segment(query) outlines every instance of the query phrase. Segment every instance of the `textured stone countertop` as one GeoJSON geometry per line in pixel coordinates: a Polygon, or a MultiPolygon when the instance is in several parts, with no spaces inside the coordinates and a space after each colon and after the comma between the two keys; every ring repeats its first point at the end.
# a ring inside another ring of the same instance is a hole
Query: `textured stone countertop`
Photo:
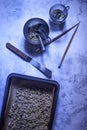
{"type": "Polygon", "coordinates": [[[45,0],[41,1],[35,0],[0,0],[0,112],[1,110],[2,105],[4,90],[5,86],[7,77],[10,73],[15,73],[28,75],[46,79],[46,77],[29,63],[25,62],[15,55],[10,51],[6,48],[6,42],[10,42],[18,48],[25,52],[27,54],[29,54],[25,47],[25,41],[23,33],[23,27],[26,21],[31,18],[35,17],[39,17],[44,19],[48,24],[50,29],[50,34],[48,35],[52,38],[80,21],[80,24],[75,36],[69,49],[66,56],[60,69],[58,69],[58,66],[65,49],[71,37],[74,30],[74,29],[70,32],[69,32],[61,38],[56,41],[52,44],[47,47],[45,52],[41,55],[33,56],[34,59],[39,62],[43,64],[52,71],[52,78],[49,80],[56,80],[60,85],[60,89],[55,118],[54,127],[53,125],[53,130],[87,130],[87,39],[86,41],[87,35],[87,0],[45,0]],[[59,3],[70,6],[69,13],[68,11],[68,16],[64,25],[64,28],[59,28],[55,30],[54,30],[52,25],[50,25],[49,20],[49,10],[52,5],[57,4],[55,3],[59,3]]]}

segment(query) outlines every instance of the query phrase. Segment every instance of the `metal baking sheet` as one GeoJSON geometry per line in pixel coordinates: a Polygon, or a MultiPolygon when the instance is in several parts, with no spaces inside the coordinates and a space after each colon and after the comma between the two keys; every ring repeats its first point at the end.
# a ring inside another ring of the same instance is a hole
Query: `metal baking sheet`
{"type": "Polygon", "coordinates": [[[1,129],[4,130],[15,130],[13,129],[19,130],[21,129],[26,130],[30,129],[35,130],[51,130],[52,128],[55,112],[57,99],[58,97],[59,89],[59,85],[56,81],[46,80],[34,77],[31,77],[23,75],[16,74],[12,74],[8,76],[6,85],[6,89],[4,97],[2,112],[2,116],[1,129]]]}

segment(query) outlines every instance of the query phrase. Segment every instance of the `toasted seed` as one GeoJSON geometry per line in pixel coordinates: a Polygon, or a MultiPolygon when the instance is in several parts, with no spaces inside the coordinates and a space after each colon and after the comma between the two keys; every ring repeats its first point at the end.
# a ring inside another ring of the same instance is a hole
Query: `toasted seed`
{"type": "Polygon", "coordinates": [[[21,129],[26,130],[30,129],[35,130],[39,129],[42,130],[47,130],[48,122],[49,124],[51,106],[51,102],[53,97],[52,98],[52,93],[50,92],[46,92],[45,90],[35,89],[36,90],[32,89],[23,87],[22,88],[18,88],[16,92],[16,97],[9,111],[8,118],[9,119],[8,126],[9,130],[19,130],[21,129]]]}

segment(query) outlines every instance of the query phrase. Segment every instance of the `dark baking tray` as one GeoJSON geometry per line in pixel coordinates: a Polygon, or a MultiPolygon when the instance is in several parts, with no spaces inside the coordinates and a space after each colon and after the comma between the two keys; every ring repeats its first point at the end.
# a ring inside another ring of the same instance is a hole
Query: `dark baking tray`
{"type": "Polygon", "coordinates": [[[13,73],[11,74],[7,77],[6,86],[5,90],[3,103],[2,107],[1,116],[1,121],[0,123],[1,127],[0,125],[1,129],[0,130],[8,130],[7,129],[7,127],[4,129],[5,125],[6,125],[8,112],[12,103],[14,98],[15,98],[14,94],[16,89],[22,85],[23,86],[27,86],[24,88],[33,88],[33,90],[43,90],[49,93],[50,91],[52,98],[52,102],[50,112],[50,117],[48,125],[48,129],[46,130],[52,130],[53,123],[55,114],[56,105],[58,97],[59,91],[59,87],[60,89],[58,82],[51,80],[43,79],[30,76],[18,74],[13,73]],[[17,86],[15,90],[14,86],[17,86]]]}

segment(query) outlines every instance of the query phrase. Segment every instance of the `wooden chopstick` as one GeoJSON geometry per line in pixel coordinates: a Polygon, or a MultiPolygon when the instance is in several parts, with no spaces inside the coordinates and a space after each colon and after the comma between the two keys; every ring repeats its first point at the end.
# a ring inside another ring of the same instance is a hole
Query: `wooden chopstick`
{"type": "Polygon", "coordinates": [[[62,33],[58,35],[49,41],[46,45],[48,45],[57,40],[64,35],[74,28],[78,25],[79,25],[79,21],[78,23],[68,29],[62,33]]]}
{"type": "Polygon", "coordinates": [[[65,50],[60,62],[58,68],[61,68],[61,66],[65,57],[68,50],[74,37],[79,26],[80,22],[77,24],[77,26],[71,37],[71,38],[65,50]]]}

